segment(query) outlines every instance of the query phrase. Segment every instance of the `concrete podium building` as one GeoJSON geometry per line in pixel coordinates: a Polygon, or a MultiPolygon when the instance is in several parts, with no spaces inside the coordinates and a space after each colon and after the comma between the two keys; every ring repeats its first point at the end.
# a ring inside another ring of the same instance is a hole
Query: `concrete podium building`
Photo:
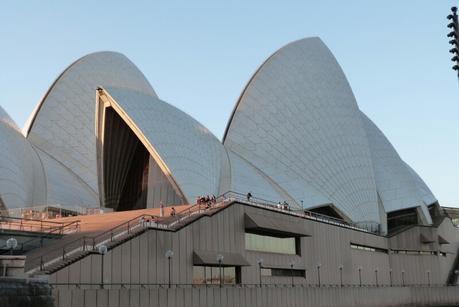
{"type": "Polygon", "coordinates": [[[393,304],[459,302],[459,294],[450,287],[457,284],[459,232],[428,187],[412,168],[402,160],[387,138],[359,108],[345,75],[331,52],[319,38],[308,38],[288,44],[271,55],[250,78],[233,110],[222,141],[190,116],[160,99],[142,73],[122,54],[110,52],[93,53],[77,60],[56,79],[21,131],[4,111],[0,109],[0,208],[8,215],[45,210],[63,210],[70,216],[100,208],[104,214],[60,218],[62,230],[70,223],[79,223],[79,230],[27,252],[26,271],[30,276],[45,275],[53,286],[57,306],[82,306],[87,301],[93,306],[154,306],[158,305],[217,306],[295,306],[314,305],[310,293],[332,305],[355,305],[356,299],[379,306],[393,304]],[[425,297],[421,287],[428,288],[431,294],[425,297]],[[215,200],[203,200],[204,195],[216,196],[215,200]]]}

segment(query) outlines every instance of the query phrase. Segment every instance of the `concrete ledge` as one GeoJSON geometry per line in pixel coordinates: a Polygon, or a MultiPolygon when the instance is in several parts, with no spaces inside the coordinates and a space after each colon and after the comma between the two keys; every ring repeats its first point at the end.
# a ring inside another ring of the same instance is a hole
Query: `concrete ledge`
{"type": "Polygon", "coordinates": [[[0,276],[3,277],[9,277],[13,276],[20,277],[26,277],[24,271],[26,256],[10,255],[1,255],[0,258],[0,276]]]}

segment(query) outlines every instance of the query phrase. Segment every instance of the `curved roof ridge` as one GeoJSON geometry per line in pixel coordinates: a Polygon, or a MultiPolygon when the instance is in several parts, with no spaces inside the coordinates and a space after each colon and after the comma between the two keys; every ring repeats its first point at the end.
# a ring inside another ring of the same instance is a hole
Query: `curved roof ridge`
{"type": "Polygon", "coordinates": [[[229,119],[228,120],[224,133],[222,140],[222,143],[224,143],[227,135],[228,131],[230,128],[233,118],[240,103],[247,89],[255,77],[260,71],[266,63],[270,61],[273,57],[282,51],[286,48],[299,42],[313,39],[317,39],[321,41],[322,41],[319,37],[313,36],[314,37],[309,37],[296,40],[288,43],[283,46],[274,52],[264,61],[263,62],[256,70],[252,75],[245,85],[234,106],[229,119]]]}
{"type": "MultiPolygon", "coordinates": [[[[104,54],[115,54],[124,57],[130,61],[125,55],[119,52],[111,51],[95,51],[97,52],[92,52],[81,57],[77,59],[69,65],[60,73],[49,87],[43,96],[36,105],[26,121],[22,130],[22,132],[26,138],[32,128],[36,118],[48,96],[62,77],[70,70],[78,64],[86,59],[94,56],[98,56],[104,54]]],[[[147,78],[144,76],[145,80],[147,78]]]]}
{"type": "Polygon", "coordinates": [[[20,131],[19,127],[18,126],[14,120],[11,117],[1,105],[0,107],[0,122],[2,122],[16,130],[20,131]]]}

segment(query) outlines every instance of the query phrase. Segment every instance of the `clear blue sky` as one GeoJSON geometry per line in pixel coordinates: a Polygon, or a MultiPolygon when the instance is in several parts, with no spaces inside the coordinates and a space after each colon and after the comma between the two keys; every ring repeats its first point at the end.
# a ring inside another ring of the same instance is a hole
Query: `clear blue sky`
{"type": "Polygon", "coordinates": [[[0,105],[22,126],[37,103],[60,72],[74,60],[88,53],[103,50],[119,51],[128,56],[145,74],[160,97],[195,117],[221,138],[233,106],[248,79],[261,63],[273,52],[290,41],[309,36],[320,36],[333,52],[342,66],[354,91],[360,107],[382,129],[401,155],[423,178],[443,205],[459,206],[459,89],[457,80],[451,66],[445,16],[452,5],[458,5],[458,1],[407,0],[367,1],[265,1],[85,1],[5,0],[0,2],[0,105]]]}

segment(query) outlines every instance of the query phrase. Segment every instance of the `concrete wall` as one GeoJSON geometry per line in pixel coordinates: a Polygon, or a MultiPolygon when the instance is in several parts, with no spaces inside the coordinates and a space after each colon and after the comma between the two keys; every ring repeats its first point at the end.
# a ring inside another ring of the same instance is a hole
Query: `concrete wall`
{"type": "Polygon", "coordinates": [[[459,290],[455,287],[411,288],[407,287],[352,287],[344,288],[334,287],[330,288],[306,287],[261,288],[254,287],[250,288],[200,288],[144,289],[140,288],[122,289],[54,289],[55,307],[149,307],[153,306],[188,307],[223,306],[259,307],[334,306],[417,306],[446,305],[458,306],[459,300],[459,290]]]}
{"type": "MultiPolygon", "coordinates": [[[[259,284],[259,274],[257,259],[262,257],[265,268],[270,266],[288,268],[293,260],[296,268],[307,269],[306,278],[295,277],[295,284],[305,284],[316,285],[319,279],[317,265],[321,263],[320,272],[321,283],[338,285],[340,281],[339,267],[343,265],[343,284],[359,285],[359,267],[363,285],[376,285],[376,273],[379,285],[390,285],[390,272],[392,268],[392,284],[402,285],[402,270],[405,284],[428,284],[427,271],[430,271],[430,284],[445,284],[448,274],[457,252],[458,230],[449,223],[445,222],[435,231],[454,244],[444,245],[440,248],[450,252],[447,256],[387,254],[383,253],[351,249],[350,243],[389,249],[393,245],[399,248],[417,248],[412,242],[420,242],[419,233],[415,230],[401,234],[402,238],[387,238],[363,232],[300,218],[268,210],[237,204],[225,209],[210,217],[206,216],[176,232],[150,230],[135,238],[111,250],[104,257],[104,283],[142,284],[166,284],[168,280],[168,263],[164,254],[167,249],[173,250],[171,283],[192,284],[193,251],[198,250],[204,251],[241,253],[252,265],[242,268],[242,284],[259,284]],[[301,256],[246,251],[244,239],[244,213],[255,213],[294,223],[303,223],[304,231],[311,236],[301,238],[301,256]]],[[[101,255],[91,255],[51,275],[50,283],[101,283],[101,255]]],[[[287,284],[291,282],[290,277],[263,277],[263,283],[287,284]]]]}

